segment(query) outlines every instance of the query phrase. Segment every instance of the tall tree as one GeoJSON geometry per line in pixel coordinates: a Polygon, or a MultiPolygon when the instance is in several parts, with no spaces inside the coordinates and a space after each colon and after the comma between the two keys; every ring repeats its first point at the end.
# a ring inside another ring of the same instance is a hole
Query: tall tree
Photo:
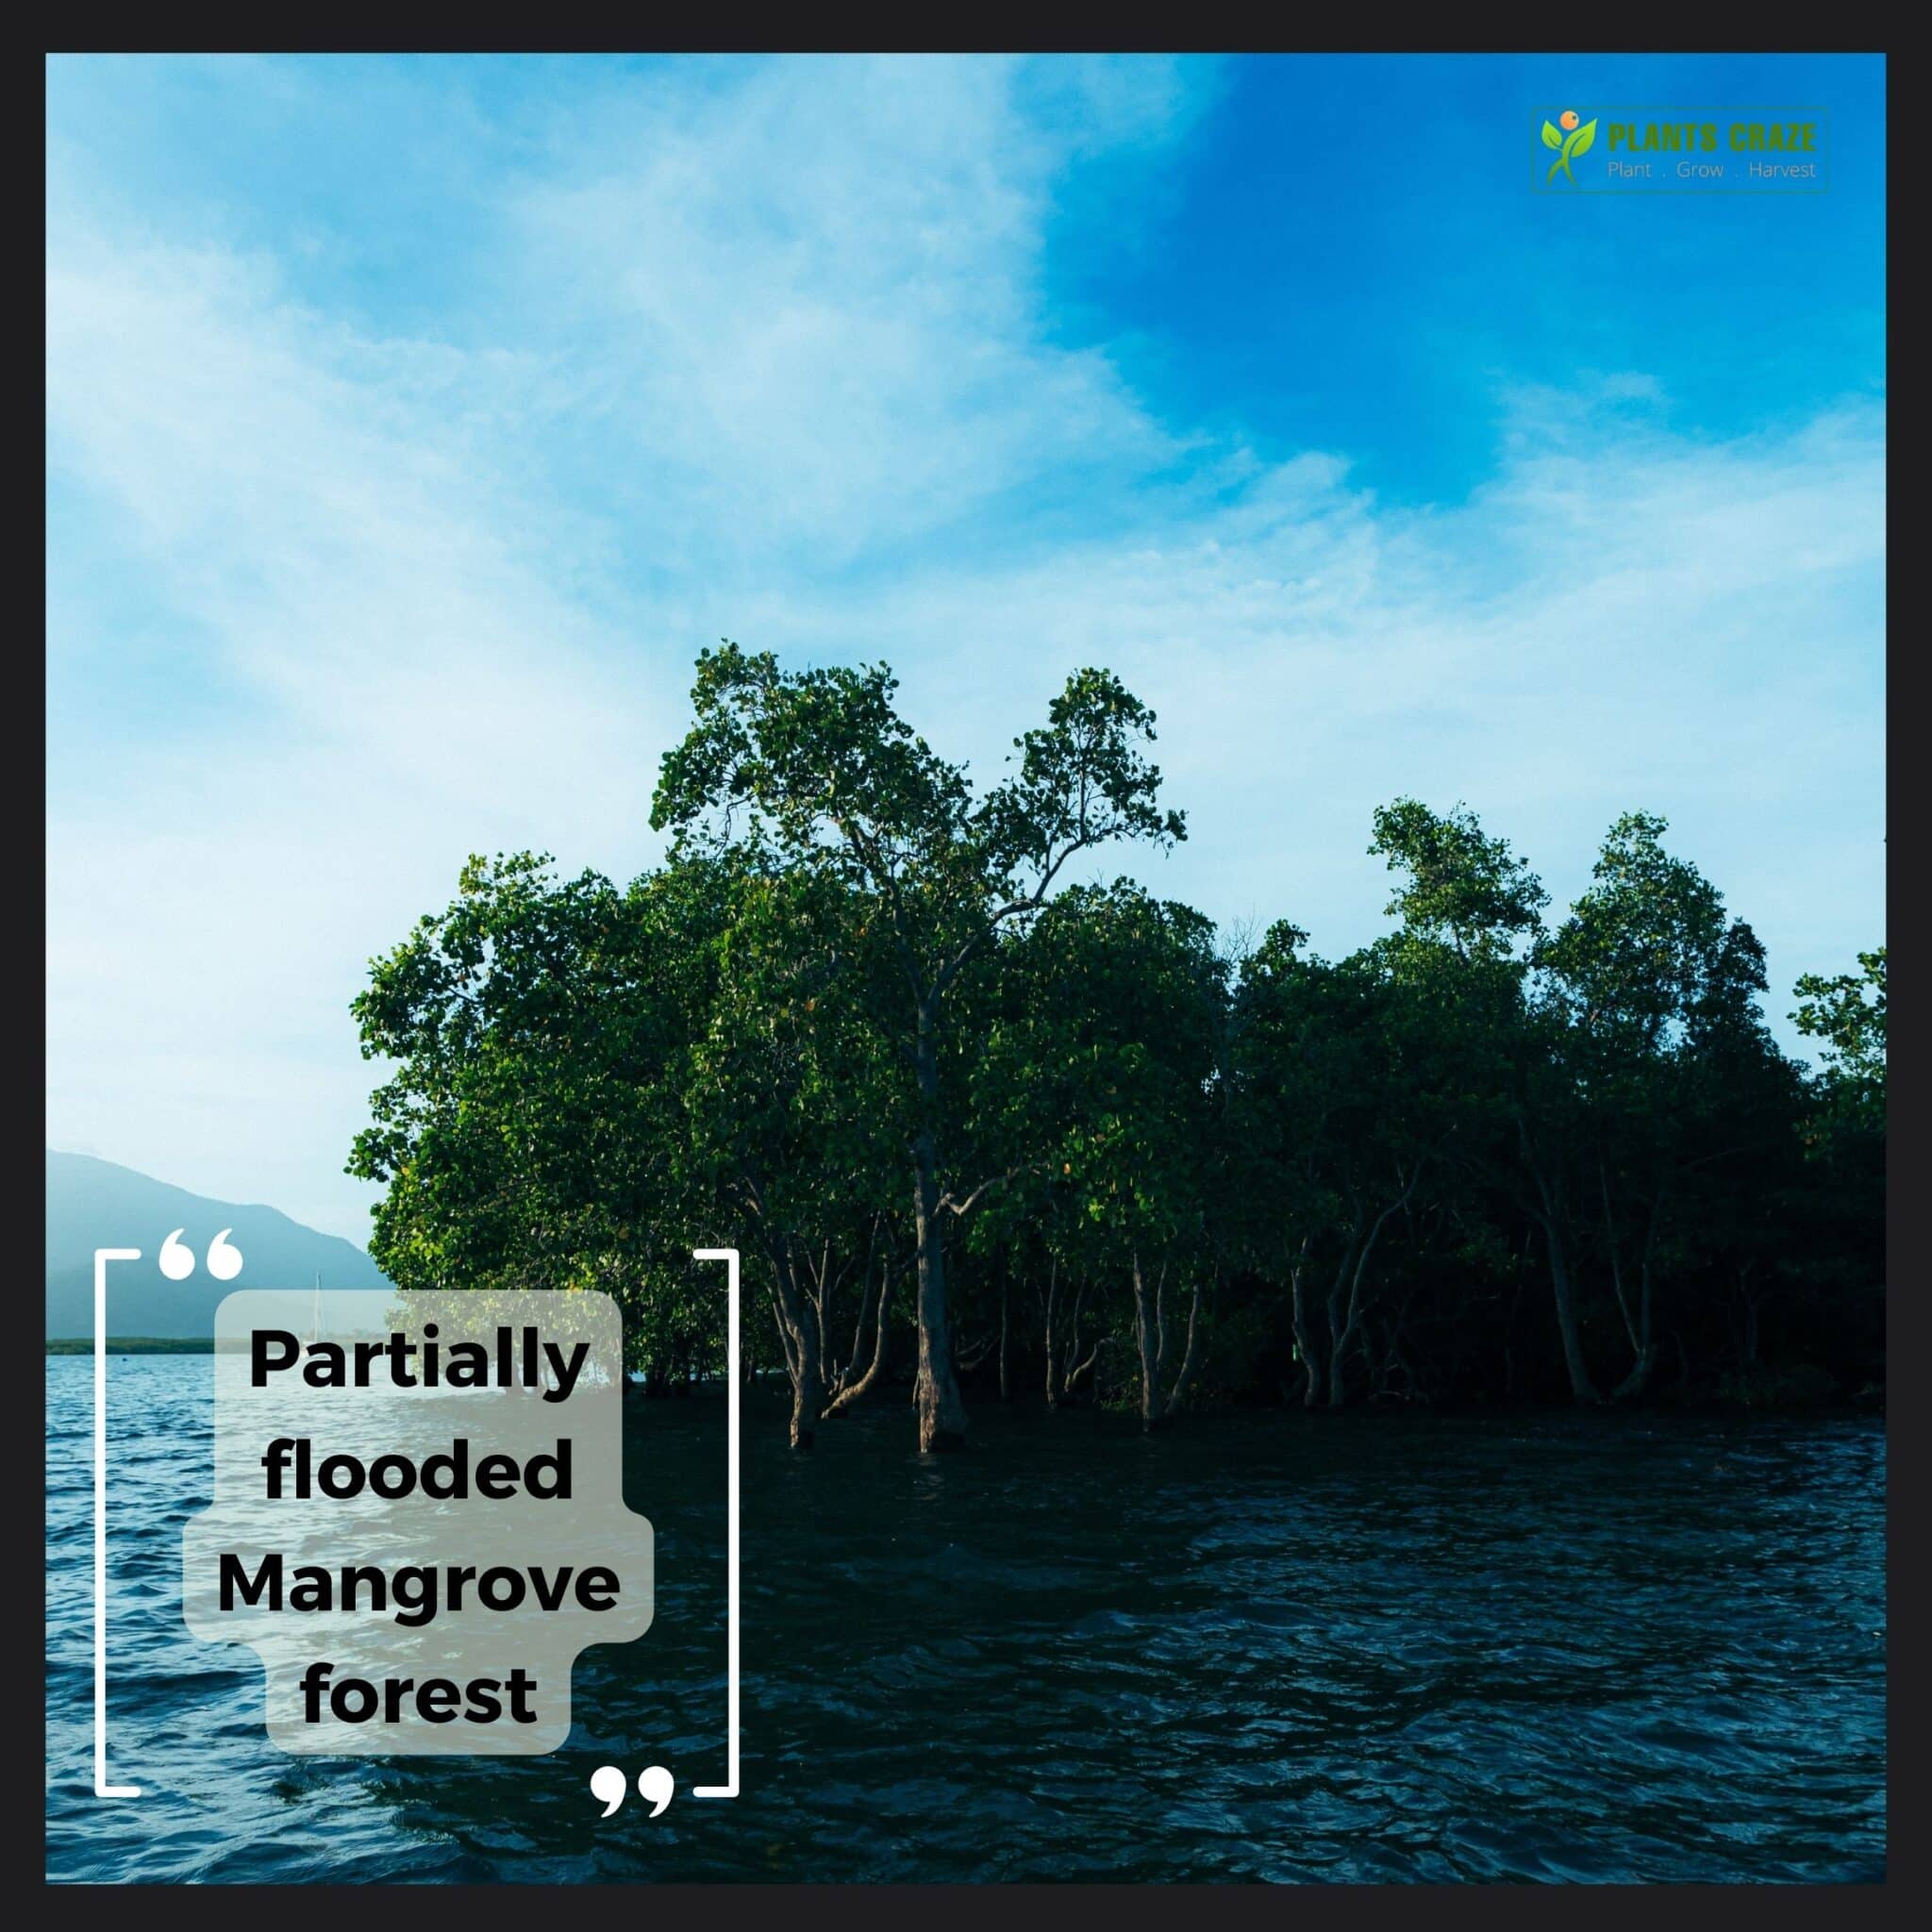
{"type": "Polygon", "coordinates": [[[1015,1236],[1026,1221],[1043,1232],[1050,1255],[1046,1348],[1051,1400],[1080,1366],[1059,1355],[1053,1324],[1062,1278],[1071,1291],[1067,1342],[1074,1342],[1080,1307],[1099,1316],[1110,1286],[1127,1285],[1143,1424],[1151,1428],[1181,1407],[1205,1341],[1204,1295],[1213,1275],[1211,1186],[1220,1157],[1221,1062],[1228,969],[1215,949],[1213,925],[1200,914],[1122,880],[1109,887],[1074,887],[1058,895],[1004,958],[999,1008],[974,1066],[972,1126],[978,1143],[1016,1176],[1002,1216],[1015,1236]]]}
{"type": "Polygon", "coordinates": [[[955,1023],[955,990],[969,969],[996,970],[995,934],[1039,914],[1067,862],[1078,853],[1121,838],[1167,843],[1185,836],[1181,815],[1158,808],[1159,774],[1140,749],[1153,735],[1154,715],[1108,672],[1079,671],[1051,705],[1047,724],[1016,739],[1017,771],[976,798],[963,767],[938,757],[895,710],[893,675],[883,666],[783,672],[770,654],[749,654],[730,642],[701,656],[691,697],[697,720],[685,741],[665,758],[651,823],[674,830],[679,849],[768,840],[797,868],[828,874],[867,905],[859,928],[888,946],[899,975],[899,997],[875,1019],[913,1080],[908,1156],[917,1262],[918,1428],[922,1451],[958,1446],[966,1433],[949,1332],[942,1216],[963,1214],[993,1177],[957,1175],[941,1108],[942,1059],[969,1045],[955,1023]]]}
{"type": "Polygon", "coordinates": [[[1242,965],[1234,1053],[1234,1141],[1253,1166],[1252,1179],[1237,1190],[1245,1249],[1263,1274],[1285,1286],[1304,1403],[1342,1407],[1348,1398],[1350,1360],[1363,1346],[1377,1291],[1377,1263],[1396,1220],[1418,1207],[1418,1192],[1457,1127],[1459,1092],[1446,1079],[1433,988],[1417,977],[1411,950],[1384,942],[1334,964],[1304,954],[1301,931],[1280,924],[1242,965]]]}
{"type": "Polygon", "coordinates": [[[1659,1344],[1655,1289],[1671,1215],[1700,1176],[1734,1174],[1741,1162],[1763,1156],[1790,1115],[1765,1107],[1744,1115],[1727,1100],[1761,1091],[1782,1062],[1756,1004],[1766,985],[1762,946],[1747,924],[1728,915],[1721,893],[1688,861],[1664,849],[1665,821],[1654,814],[1627,813],[1610,826],[1593,868],[1592,883],[1536,951],[1536,963],[1586,1119],[1572,1143],[1582,1171],[1571,1177],[1577,1193],[1601,1205],[1603,1250],[1632,1366],[1611,1392],[1618,1397],[1640,1394],[1652,1377],[1659,1344]]]}
{"type": "Polygon", "coordinates": [[[1507,840],[1488,834],[1466,806],[1440,815],[1413,799],[1402,799],[1374,812],[1372,854],[1382,856],[1401,881],[1388,909],[1404,921],[1394,947],[1414,981],[1433,986],[1443,1027],[1455,1026],[1471,1068],[1471,1113],[1484,1112],[1502,1133],[1469,1132],[1460,1137],[1465,1158],[1484,1158],[1542,1237],[1565,1371],[1574,1399],[1592,1403],[1600,1398],[1586,1353],[1573,1236],[1574,1144],[1579,1127],[1579,1093],[1567,1050],[1568,1016],[1560,1003],[1542,998],[1531,976],[1531,947],[1541,936],[1548,895],[1526,860],[1514,854],[1507,840]]]}

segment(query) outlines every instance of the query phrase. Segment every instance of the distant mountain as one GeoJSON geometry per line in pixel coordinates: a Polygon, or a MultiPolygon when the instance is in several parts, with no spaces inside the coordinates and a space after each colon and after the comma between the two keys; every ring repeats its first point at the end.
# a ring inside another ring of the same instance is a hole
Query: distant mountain
{"type": "Polygon", "coordinates": [[[108,1333],[121,1336],[205,1337],[211,1333],[213,1310],[225,1293],[241,1288],[302,1289],[319,1277],[324,1289],[383,1287],[387,1280],[367,1255],[350,1241],[308,1228],[272,1208],[216,1202],[96,1158],[48,1150],[46,1157],[46,1334],[51,1340],[92,1336],[92,1251],[108,1245],[140,1249],[142,1260],[113,1265],[108,1274],[108,1333]],[[198,1259],[193,1273],[177,1283],[163,1276],[156,1260],[164,1241],[176,1227],[198,1259]],[[204,1263],[208,1244],[224,1227],[243,1258],[242,1273],[229,1283],[211,1278],[204,1263]]]}

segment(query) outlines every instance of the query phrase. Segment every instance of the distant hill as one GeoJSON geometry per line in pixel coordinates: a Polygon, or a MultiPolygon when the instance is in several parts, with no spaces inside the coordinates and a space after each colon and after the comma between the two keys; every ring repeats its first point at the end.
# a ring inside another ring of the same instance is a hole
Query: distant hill
{"type": "Polygon", "coordinates": [[[51,1151],[46,1154],[46,1336],[51,1339],[92,1336],[92,1251],[105,1245],[138,1248],[143,1260],[115,1265],[109,1272],[108,1333],[158,1338],[206,1337],[211,1333],[213,1310],[225,1294],[241,1288],[296,1289],[308,1287],[319,1276],[324,1289],[383,1287],[387,1278],[355,1243],[305,1227],[273,1208],[216,1202],[96,1158],[51,1151]],[[179,1283],[162,1276],[155,1258],[167,1236],[176,1227],[198,1258],[194,1272],[179,1283]],[[244,1260],[241,1274],[225,1284],[208,1275],[204,1257],[214,1236],[225,1227],[244,1260]]]}

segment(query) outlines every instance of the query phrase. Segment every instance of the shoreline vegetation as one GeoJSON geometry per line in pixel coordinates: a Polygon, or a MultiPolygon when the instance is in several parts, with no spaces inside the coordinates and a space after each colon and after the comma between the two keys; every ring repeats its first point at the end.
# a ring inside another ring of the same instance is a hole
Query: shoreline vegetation
{"type": "Polygon", "coordinates": [[[348,1171],[383,1185],[370,1252],[403,1289],[600,1288],[624,1308],[628,1365],[654,1396],[722,1370],[717,1283],[689,1251],[732,1241],[746,1254],[745,1374],[783,1374],[794,1447],[863,1400],[908,1404],[922,1451],[964,1443],[968,1399],[1126,1409],[1150,1430],[1194,1409],[1227,1407],[1883,1406],[1886,951],[1795,984],[1791,1018],[1821,1057],[1810,1069],[1772,1038],[1763,945],[1649,812],[1627,811],[1607,829],[1589,886],[1559,918],[1530,864],[1468,810],[1399,798],[1373,813],[1368,852],[1391,873],[1390,932],[1340,960],[1322,958],[1291,919],[1235,934],[1125,878],[1098,878],[1095,855],[1186,838],[1148,756],[1156,719],[1108,671],[1079,671],[984,790],[900,717],[885,665],[791,671],[729,642],[699,657],[690,734],[663,758],[651,824],[671,838],[663,862],[626,887],[525,853],[468,861],[455,900],[377,961],[353,1007],[366,1057],[391,1063],[348,1171]]]}
{"type": "MultiPolygon", "coordinates": [[[[131,1337],[109,1336],[105,1346],[109,1355],[210,1355],[216,1352],[215,1338],[131,1337]]],[[[48,1356],[72,1356],[92,1355],[95,1344],[92,1337],[75,1338],[46,1338],[45,1352],[48,1356]]]]}

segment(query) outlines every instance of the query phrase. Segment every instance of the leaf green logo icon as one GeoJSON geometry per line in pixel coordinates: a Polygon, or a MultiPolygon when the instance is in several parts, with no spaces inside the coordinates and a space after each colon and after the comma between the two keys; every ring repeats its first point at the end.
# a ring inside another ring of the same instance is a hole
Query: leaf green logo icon
{"type": "Polygon", "coordinates": [[[1565,134],[1546,119],[1541,125],[1541,136],[1544,147],[1557,151],[1557,158],[1552,163],[1546,175],[1546,186],[1551,185],[1559,171],[1574,184],[1575,179],[1570,163],[1590,150],[1593,143],[1598,124],[1596,118],[1578,125],[1578,117],[1574,109],[1566,109],[1560,118],[1565,134]]]}

